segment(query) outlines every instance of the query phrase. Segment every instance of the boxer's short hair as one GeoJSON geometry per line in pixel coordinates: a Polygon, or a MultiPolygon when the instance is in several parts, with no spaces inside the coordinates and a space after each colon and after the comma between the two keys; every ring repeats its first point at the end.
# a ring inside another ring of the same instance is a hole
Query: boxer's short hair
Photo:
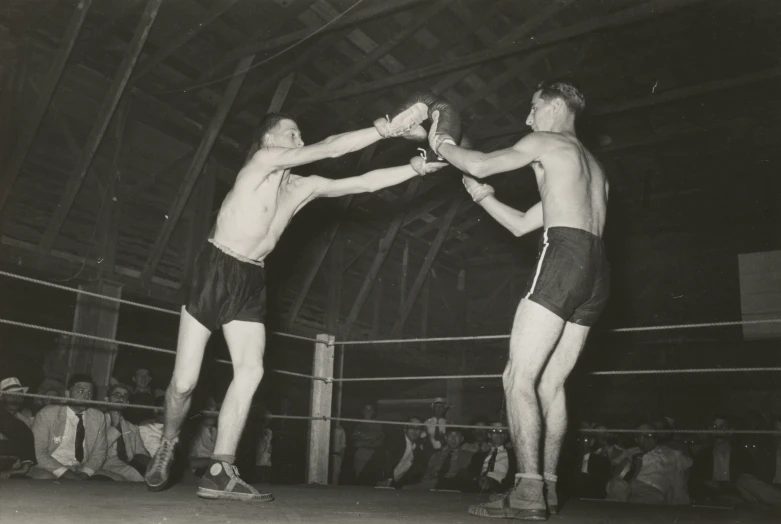
{"type": "Polygon", "coordinates": [[[545,100],[549,100],[553,98],[558,98],[562,100],[570,111],[577,117],[584,111],[586,103],[585,98],[581,90],[570,80],[547,80],[539,83],[537,89],[540,93],[540,97],[545,100]]]}
{"type": "Polygon", "coordinates": [[[258,140],[258,144],[262,144],[267,134],[273,130],[282,120],[290,120],[294,122],[296,121],[292,116],[282,113],[269,113],[263,119],[256,130],[256,136],[258,140]]]}

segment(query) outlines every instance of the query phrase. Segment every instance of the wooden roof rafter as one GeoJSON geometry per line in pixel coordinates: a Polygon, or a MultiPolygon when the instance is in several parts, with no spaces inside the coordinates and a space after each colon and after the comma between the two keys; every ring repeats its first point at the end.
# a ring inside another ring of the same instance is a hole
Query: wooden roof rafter
{"type": "Polygon", "coordinates": [[[104,136],[116,108],[124,92],[135,64],[140,54],[159,9],[162,0],[148,0],[146,7],[140,18],[133,37],[101,108],[85,145],[83,154],[73,172],[52,218],[39,244],[41,253],[45,254],[50,251],[56,238],[59,233],[104,136]]]}
{"type": "Polygon", "coordinates": [[[3,208],[36,136],[50,104],[74,45],[90,7],[92,0],[84,0],[82,4],[77,5],[65,31],[60,48],[57,55],[52,64],[47,77],[38,94],[38,99],[35,106],[28,116],[17,143],[0,179],[0,213],[3,208]]]}
{"type": "Polygon", "coordinates": [[[638,6],[631,7],[595,20],[589,20],[536,36],[533,41],[512,43],[473,53],[447,62],[421,68],[378,81],[319,94],[303,101],[306,104],[317,104],[366,94],[468,68],[523,52],[528,52],[601,30],[618,27],[646,20],[676,10],[702,3],[704,0],[651,0],[638,6]]]}
{"type": "Polygon", "coordinates": [[[167,218],[152,249],[142,275],[144,282],[150,281],[155,272],[188,199],[199,177],[227,115],[243,83],[247,73],[247,69],[254,59],[253,55],[240,60],[237,65],[235,74],[228,85],[222,98],[194,156],[174,201],[168,213],[167,218]]]}

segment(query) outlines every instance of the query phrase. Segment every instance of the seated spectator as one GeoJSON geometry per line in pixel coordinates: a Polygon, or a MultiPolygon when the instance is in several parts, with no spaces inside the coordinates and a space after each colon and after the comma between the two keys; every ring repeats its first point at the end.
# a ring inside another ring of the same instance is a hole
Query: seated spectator
{"type": "MultiPolygon", "coordinates": [[[[578,468],[575,473],[574,486],[575,494],[580,497],[602,499],[606,498],[606,486],[611,477],[611,454],[614,449],[609,440],[609,436],[604,433],[582,433],[578,439],[580,445],[578,461],[578,468]]],[[[605,429],[604,426],[596,426],[592,429],[605,429]]]]}
{"type": "Polygon", "coordinates": [[[361,415],[365,422],[361,422],[357,424],[350,436],[350,445],[354,449],[353,456],[353,467],[356,481],[361,478],[364,468],[374,456],[376,451],[383,445],[385,436],[382,425],[372,422],[376,415],[376,410],[373,404],[367,403],[362,408],[361,415]]]}
{"type": "Polygon", "coordinates": [[[462,445],[463,450],[473,453],[486,453],[491,449],[491,445],[489,441],[487,430],[481,428],[487,428],[488,424],[487,421],[480,419],[476,419],[471,425],[476,426],[480,426],[481,429],[472,429],[470,432],[470,439],[462,445]]]}
{"type": "MultiPolygon", "coordinates": [[[[673,504],[673,487],[676,479],[692,465],[692,460],[678,451],[657,444],[654,433],[641,433],[636,438],[639,447],[626,450],[625,454],[624,466],[618,476],[608,483],[607,492],[609,499],[633,503],[656,504],[673,504]]],[[[650,424],[643,424],[637,428],[642,431],[649,431],[653,429],[650,424]]]]}
{"type": "Polygon", "coordinates": [[[139,425],[139,432],[145,448],[149,455],[153,457],[156,453],[162,438],[164,419],[164,413],[163,409],[165,402],[165,397],[161,396],[156,399],[154,405],[160,409],[156,410],[153,417],[147,419],[139,425]]]}
{"type": "MultiPolygon", "coordinates": [[[[59,397],[63,398],[66,397],[66,387],[62,382],[49,378],[45,378],[38,387],[38,394],[54,397],[59,397]]],[[[56,402],[57,401],[46,399],[35,399],[34,404],[36,412],[48,405],[56,402]]]]}
{"type": "Polygon", "coordinates": [[[425,427],[428,438],[428,443],[434,451],[442,449],[445,445],[446,427],[446,414],[450,407],[444,398],[438,397],[433,402],[431,406],[433,412],[432,416],[425,421],[425,427]]]}
{"type": "MultiPolygon", "coordinates": [[[[96,473],[102,468],[107,456],[107,427],[105,415],[98,410],[76,402],[68,405],[53,404],[45,407],[36,415],[33,428],[37,465],[31,468],[28,476],[38,479],[51,479],[84,480],[97,477],[96,473]]],[[[68,382],[67,396],[74,401],[91,400],[94,392],[94,384],[88,375],[76,374],[68,382]]]]}
{"type": "MultiPolygon", "coordinates": [[[[150,458],[142,440],[139,427],[123,418],[124,407],[112,407],[106,415],[107,433],[107,458],[100,472],[119,481],[141,482],[146,471],[150,458]]],[[[120,384],[111,387],[106,401],[122,404],[128,404],[130,397],[130,388],[120,384]]]]}
{"type": "MultiPolygon", "coordinates": [[[[33,433],[24,421],[17,415],[23,403],[24,397],[5,394],[0,397],[0,479],[9,478],[13,476],[24,476],[35,462],[35,453],[33,433]]],[[[26,393],[28,388],[22,386],[18,379],[14,377],[9,377],[0,381],[0,391],[8,393],[13,392],[26,393]]]]}
{"type": "MultiPolygon", "coordinates": [[[[756,476],[761,480],[772,485],[777,489],[781,490],[781,435],[775,435],[769,438],[754,438],[752,444],[752,451],[756,456],[754,463],[756,467],[756,476]]],[[[772,429],[781,432],[781,419],[773,423],[772,429]]]]}
{"type": "Polygon", "coordinates": [[[460,429],[450,428],[446,434],[446,447],[433,453],[429,459],[425,474],[421,483],[421,487],[434,489],[464,491],[469,488],[469,467],[474,454],[462,448],[464,437],[460,429]]]}
{"type": "MultiPolygon", "coordinates": [[[[157,397],[165,395],[165,391],[154,389],[152,383],[152,375],[149,369],[144,367],[140,367],[135,370],[132,380],[133,384],[131,390],[130,403],[138,405],[153,405],[157,397]]],[[[148,414],[144,409],[128,409],[125,414],[125,418],[133,423],[138,424],[143,421],[148,414]]]]}
{"type": "Polygon", "coordinates": [[[272,415],[270,411],[266,409],[263,416],[263,425],[257,440],[257,444],[255,452],[254,471],[252,476],[255,482],[270,482],[271,478],[272,457],[273,447],[273,431],[270,426],[272,415]]]}
{"type": "Polygon", "coordinates": [[[345,430],[339,422],[334,421],[332,425],[331,444],[331,484],[336,485],[340,483],[342,464],[347,444],[347,439],[345,430]]]}
{"type": "MultiPolygon", "coordinates": [[[[696,501],[731,506],[736,505],[764,503],[776,507],[781,507],[781,492],[768,483],[761,480],[755,476],[755,467],[751,456],[745,448],[735,442],[731,434],[715,434],[711,445],[705,447],[697,454],[690,481],[690,490],[696,501]]],[[[726,417],[717,416],[710,427],[715,430],[724,431],[731,429],[726,417]]]]}
{"type": "MultiPolygon", "coordinates": [[[[376,484],[382,486],[400,488],[406,485],[420,482],[426,463],[422,448],[418,443],[423,431],[422,421],[416,417],[411,417],[401,431],[395,426],[388,433],[381,453],[375,454],[382,462],[376,484]]],[[[373,464],[364,468],[364,473],[376,471],[373,464]]]]}
{"type": "Polygon", "coordinates": [[[485,453],[475,453],[470,468],[471,473],[474,480],[472,486],[482,493],[499,493],[508,489],[513,485],[517,468],[515,453],[506,446],[508,438],[507,430],[502,428],[500,421],[491,424],[488,431],[491,444],[491,448],[485,453]]]}
{"type": "MultiPolygon", "coordinates": [[[[217,413],[202,413],[202,418],[190,447],[189,466],[193,473],[197,476],[202,477],[210,463],[216,443],[217,433],[217,413]]],[[[204,411],[216,412],[219,408],[213,398],[209,398],[204,405],[204,411]]]]}

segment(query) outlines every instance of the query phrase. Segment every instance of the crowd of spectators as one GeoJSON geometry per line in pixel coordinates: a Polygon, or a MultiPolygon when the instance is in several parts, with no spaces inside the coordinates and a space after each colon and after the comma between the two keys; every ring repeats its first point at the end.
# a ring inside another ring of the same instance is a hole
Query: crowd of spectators
{"type": "MultiPolygon", "coordinates": [[[[715,415],[708,429],[720,433],[695,435],[676,433],[673,419],[664,418],[636,425],[635,432],[612,434],[602,425],[583,423],[564,445],[559,474],[561,496],[644,504],[677,505],[694,504],[725,507],[781,507],[781,435],[735,435],[729,417],[715,415]]],[[[133,373],[132,384],[112,383],[104,399],[117,405],[103,410],[79,402],[94,400],[96,387],[88,375],[72,375],[66,385],[47,378],[37,391],[50,396],[71,399],[65,402],[0,395],[0,480],[18,478],[141,482],[148,463],[157,450],[162,432],[162,412],[122,407],[131,404],[164,406],[164,391],[154,388],[150,371],[142,367],[133,373]]],[[[346,427],[336,422],[332,425],[331,452],[331,482],[390,488],[446,490],[481,493],[501,493],[513,487],[517,461],[504,424],[499,420],[475,419],[471,431],[449,427],[447,402],[439,397],[431,404],[431,417],[409,417],[404,424],[386,425],[377,420],[377,405],[368,402],[361,410],[362,421],[346,427]]],[[[306,432],[300,421],[275,418],[265,409],[248,425],[236,460],[251,482],[303,482],[303,460],[306,432]]],[[[202,475],[216,443],[218,403],[208,397],[184,426],[178,451],[181,474],[202,475]]],[[[26,393],[30,389],[14,377],[1,377],[0,391],[26,393]]],[[[754,429],[781,429],[779,418],[754,429]]],[[[290,400],[283,397],[279,412],[284,415],[290,411],[290,400]]]]}

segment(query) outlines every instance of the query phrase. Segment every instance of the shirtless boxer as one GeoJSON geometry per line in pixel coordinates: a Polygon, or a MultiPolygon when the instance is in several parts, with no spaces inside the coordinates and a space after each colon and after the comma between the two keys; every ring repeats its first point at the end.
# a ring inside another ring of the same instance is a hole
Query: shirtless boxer
{"type": "Polygon", "coordinates": [[[197,258],[186,303],[182,306],[174,372],[166,394],[163,440],[144,478],[148,488],[157,492],[167,485],[180,428],[189,409],[192,394],[197,382],[206,344],[212,332],[222,327],[232,360],[234,377],[226,393],[219,417],[217,439],[212,458],[198,488],[198,495],[205,498],[266,501],[274,499],[271,494],[261,493],[240,479],[233,463],[238,442],[245,424],[252,398],[262,377],[265,340],[266,289],[263,262],[271,252],[294,215],[313,199],[376,191],[444,167],[444,163],[426,163],[418,156],[407,165],[377,170],[355,177],[333,180],[317,176],[302,177],[291,173],[292,168],[330,157],[337,157],[366,147],[387,136],[403,136],[409,131],[421,132],[420,122],[428,115],[413,107],[389,121],[382,119],[375,122],[375,127],[333,136],[313,145],[305,146],[295,121],[283,115],[269,115],[258,130],[260,148],[238,174],[235,184],[222,203],[212,235],[197,258]]]}
{"type": "Polygon", "coordinates": [[[525,123],[534,131],[509,148],[489,153],[459,149],[451,138],[436,129],[436,112],[431,116],[434,121],[429,137],[432,149],[457,168],[476,178],[514,170],[530,164],[535,173],[542,200],[524,213],[500,202],[493,195],[493,188],[465,175],[464,184],[472,197],[498,222],[517,237],[544,227],[537,264],[515,315],[510,342],[509,360],[503,376],[510,430],[519,464],[515,488],[502,499],[470,507],[469,512],[476,516],[528,520],[547,520],[547,511],[557,514],[556,468],[567,423],[564,384],[584,346],[588,334],[604,308],[609,294],[610,277],[602,237],[606,216],[608,185],[601,165],[575,136],[575,119],[585,106],[584,96],[569,82],[542,82],[533,96],[531,110],[525,123]],[[542,443],[542,469],[539,461],[542,443]]]}

